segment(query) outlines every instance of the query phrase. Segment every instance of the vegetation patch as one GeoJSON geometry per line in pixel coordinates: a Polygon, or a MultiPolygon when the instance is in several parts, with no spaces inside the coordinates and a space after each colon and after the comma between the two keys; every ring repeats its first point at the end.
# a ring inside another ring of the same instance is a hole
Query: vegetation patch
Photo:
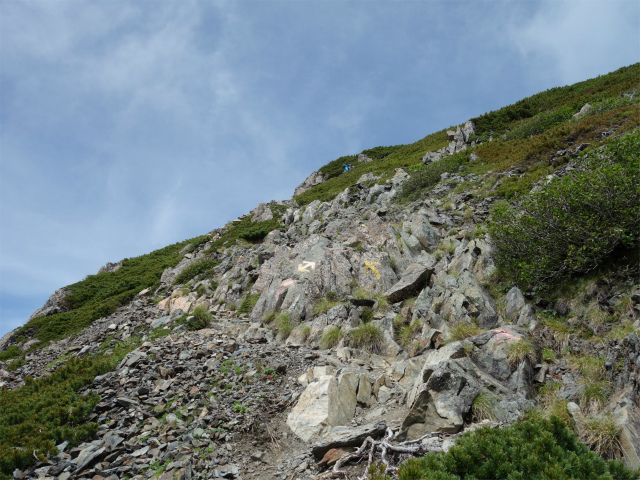
{"type": "Polygon", "coordinates": [[[320,340],[320,347],[324,349],[329,349],[334,347],[342,340],[343,334],[341,328],[337,326],[333,326],[325,332],[320,340]]]}
{"type": "Polygon", "coordinates": [[[629,480],[638,478],[638,474],[626,468],[621,462],[614,460],[606,461],[578,440],[565,424],[553,416],[550,420],[540,419],[527,420],[502,429],[489,427],[484,427],[462,435],[448,452],[438,454],[431,452],[419,459],[410,459],[399,467],[399,480],[511,479],[566,480],[629,480]]]}
{"type": "Polygon", "coordinates": [[[493,421],[497,418],[498,396],[489,392],[484,393],[479,393],[473,401],[471,406],[471,410],[474,421],[479,422],[485,420],[489,420],[493,421]]]}
{"type": "Polygon", "coordinates": [[[535,363],[536,354],[536,350],[533,344],[528,339],[521,338],[520,340],[509,342],[507,353],[507,360],[512,365],[519,365],[522,361],[529,360],[530,363],[535,363]]]}
{"type": "Polygon", "coordinates": [[[184,256],[179,252],[189,244],[200,244],[208,241],[209,236],[205,235],[166,247],[136,258],[124,259],[122,267],[116,271],[99,273],[95,275],[90,275],[83,280],[67,287],[72,292],[67,296],[66,303],[71,310],[51,315],[35,318],[16,330],[15,337],[21,336],[41,340],[32,346],[29,351],[42,347],[48,342],[64,338],[89,326],[94,320],[113,314],[119,306],[126,305],[142,290],[146,288],[155,289],[159,284],[161,275],[166,268],[175,267],[184,256]]]}
{"type": "Polygon", "coordinates": [[[490,135],[498,136],[509,130],[512,124],[520,120],[533,117],[540,112],[554,109],[565,106],[576,112],[586,103],[596,102],[605,97],[619,97],[624,92],[637,88],[640,75],[640,64],[636,63],[630,66],[623,67],[611,73],[568,86],[553,88],[519,101],[514,104],[472,119],[476,128],[476,135],[483,140],[490,135]]]}
{"type": "Polygon", "coordinates": [[[576,111],[568,106],[563,106],[552,110],[539,113],[528,119],[523,120],[517,123],[506,135],[506,140],[524,139],[541,133],[571,118],[576,111]]]}
{"type": "Polygon", "coordinates": [[[281,227],[282,225],[280,221],[281,216],[279,208],[272,208],[275,217],[271,220],[253,223],[250,219],[254,216],[250,215],[237,221],[232,222],[225,227],[219,238],[212,242],[210,246],[204,253],[214,252],[236,244],[237,239],[252,243],[256,243],[265,238],[268,233],[281,227]]]}
{"type": "Polygon", "coordinates": [[[179,275],[177,275],[173,283],[174,285],[179,284],[184,284],[198,276],[205,278],[212,275],[215,268],[220,262],[211,258],[207,258],[190,265],[183,270],[179,275]]]}
{"type": "Polygon", "coordinates": [[[68,440],[73,447],[90,438],[99,430],[97,423],[86,423],[91,411],[99,401],[99,397],[90,392],[85,395],[77,393],[81,388],[93,382],[96,376],[109,372],[121,361],[124,356],[140,344],[140,338],[117,345],[110,356],[93,356],[82,359],[72,358],[63,366],[47,377],[35,379],[29,376],[25,378],[25,385],[15,390],[0,389],[0,478],[13,478],[12,473],[16,468],[24,469],[34,464],[38,460],[49,458],[57,453],[56,445],[68,440]]]}
{"type": "Polygon", "coordinates": [[[199,305],[194,309],[193,314],[193,318],[187,322],[186,326],[187,330],[193,331],[202,329],[207,327],[213,318],[211,312],[203,305],[199,305]]]}
{"type": "Polygon", "coordinates": [[[315,303],[313,309],[313,314],[318,315],[325,314],[328,310],[341,304],[335,292],[328,292],[326,296],[322,298],[315,303]]]}
{"type": "Polygon", "coordinates": [[[450,328],[448,336],[448,341],[452,342],[461,340],[478,335],[484,331],[481,327],[473,323],[460,322],[450,328]]]}
{"type": "Polygon", "coordinates": [[[425,191],[439,183],[443,173],[449,173],[458,172],[459,168],[469,160],[470,152],[468,149],[435,162],[413,169],[410,178],[404,182],[398,198],[400,202],[409,202],[417,200],[424,195],[425,191]]]}
{"type": "MultiPolygon", "coordinates": [[[[382,177],[378,182],[382,182],[392,176],[396,168],[407,168],[421,161],[426,152],[438,149],[448,145],[446,129],[429,135],[418,141],[411,144],[392,147],[377,147],[385,150],[386,155],[379,159],[372,162],[363,163],[351,162],[355,167],[347,172],[341,173],[314,187],[295,197],[299,205],[305,205],[315,200],[328,201],[332,199],[347,188],[355,184],[363,174],[372,173],[382,177]]],[[[339,159],[332,162],[331,172],[343,171],[342,164],[347,163],[339,159]]],[[[322,173],[324,167],[319,169],[322,173]]]]}
{"type": "Polygon", "coordinates": [[[0,361],[6,362],[8,360],[16,358],[20,356],[21,354],[21,349],[19,346],[15,345],[10,345],[5,351],[1,352],[0,353],[0,361]]]}
{"type": "Polygon", "coordinates": [[[579,169],[555,181],[515,207],[500,205],[493,211],[493,221],[489,228],[493,240],[497,248],[496,257],[498,265],[511,275],[520,285],[540,287],[576,273],[585,273],[597,267],[619,247],[631,248],[639,246],[640,236],[640,180],[637,174],[640,168],[640,134],[634,133],[617,140],[584,158],[579,169]]]}
{"type": "Polygon", "coordinates": [[[622,455],[622,449],[620,441],[620,435],[623,429],[616,422],[611,414],[596,417],[594,416],[586,418],[584,423],[579,428],[579,434],[582,441],[586,444],[594,451],[606,459],[619,459],[622,455]]]}
{"type": "Polygon", "coordinates": [[[242,301],[238,310],[238,313],[245,314],[250,314],[260,297],[259,293],[254,294],[250,294],[245,297],[242,301]]]}
{"type": "Polygon", "coordinates": [[[384,342],[384,338],[382,330],[378,327],[370,323],[361,325],[347,333],[346,342],[350,347],[363,349],[375,353],[381,353],[384,342]]]}
{"type": "Polygon", "coordinates": [[[292,331],[295,325],[293,321],[290,317],[289,313],[285,312],[282,312],[275,317],[275,328],[277,333],[284,339],[288,338],[292,331]]]}

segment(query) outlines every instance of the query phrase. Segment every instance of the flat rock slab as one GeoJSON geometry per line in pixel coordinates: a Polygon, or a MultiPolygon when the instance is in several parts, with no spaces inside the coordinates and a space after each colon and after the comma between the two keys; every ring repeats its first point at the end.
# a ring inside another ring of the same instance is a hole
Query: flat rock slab
{"type": "Polygon", "coordinates": [[[383,435],[387,426],[385,420],[375,422],[358,427],[351,427],[341,426],[333,428],[311,447],[312,452],[316,458],[322,458],[329,450],[347,447],[361,446],[365,439],[370,436],[374,438],[383,435]]]}
{"type": "Polygon", "coordinates": [[[367,299],[355,298],[351,297],[348,299],[351,304],[355,306],[372,307],[375,305],[375,300],[371,299],[367,299]]]}
{"type": "Polygon", "coordinates": [[[430,276],[433,272],[433,268],[430,268],[423,265],[414,263],[409,265],[398,282],[394,285],[384,294],[388,299],[390,303],[397,303],[413,296],[417,295],[428,281],[430,276]]]}

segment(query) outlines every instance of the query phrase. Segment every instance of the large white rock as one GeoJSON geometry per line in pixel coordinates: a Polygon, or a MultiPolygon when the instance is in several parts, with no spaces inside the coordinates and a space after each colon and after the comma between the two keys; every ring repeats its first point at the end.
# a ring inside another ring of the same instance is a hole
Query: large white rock
{"type": "Polygon", "coordinates": [[[332,375],[321,375],[308,385],[295,406],[287,417],[287,425],[297,436],[306,441],[316,438],[332,427],[349,424],[355,413],[357,398],[358,377],[353,373],[348,373],[337,378],[332,375]]]}

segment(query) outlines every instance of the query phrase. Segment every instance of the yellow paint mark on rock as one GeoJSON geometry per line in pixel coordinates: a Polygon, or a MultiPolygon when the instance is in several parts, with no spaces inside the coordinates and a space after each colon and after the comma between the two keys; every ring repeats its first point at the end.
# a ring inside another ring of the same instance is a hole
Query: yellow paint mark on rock
{"type": "Polygon", "coordinates": [[[375,266],[380,265],[379,262],[374,262],[366,260],[365,259],[366,274],[368,275],[370,271],[374,273],[377,279],[378,277],[378,280],[381,276],[379,272],[375,266]]]}

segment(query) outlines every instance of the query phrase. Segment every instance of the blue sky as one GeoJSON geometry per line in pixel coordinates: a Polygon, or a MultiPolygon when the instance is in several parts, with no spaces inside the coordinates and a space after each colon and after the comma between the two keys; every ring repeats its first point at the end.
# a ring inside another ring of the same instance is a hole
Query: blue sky
{"type": "Polygon", "coordinates": [[[266,201],[290,198],[296,185],[317,168],[338,157],[372,147],[414,142],[426,135],[546,89],[585,80],[640,60],[640,4],[636,0],[524,1],[476,0],[426,1],[236,1],[0,0],[0,335],[20,325],[57,289],[94,273],[107,262],[135,256],[215,229],[266,201]]]}

